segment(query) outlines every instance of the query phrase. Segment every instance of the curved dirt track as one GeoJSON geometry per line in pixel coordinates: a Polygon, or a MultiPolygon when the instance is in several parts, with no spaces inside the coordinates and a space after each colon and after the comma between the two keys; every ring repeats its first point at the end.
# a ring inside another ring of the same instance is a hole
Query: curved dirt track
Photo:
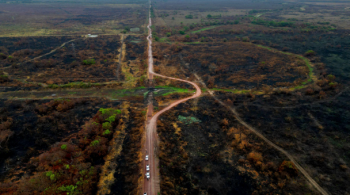
{"type": "MultiPolygon", "coordinates": [[[[148,76],[149,80],[153,80],[153,76],[156,76],[188,83],[196,88],[195,94],[190,97],[178,100],[177,100],[172,103],[167,107],[158,112],[153,116],[153,105],[151,102],[148,106],[147,116],[146,137],[145,146],[146,154],[149,155],[149,161],[145,161],[143,169],[144,169],[143,173],[147,172],[145,168],[146,164],[150,166],[150,180],[144,179],[143,190],[148,195],[153,195],[160,194],[159,177],[158,161],[156,158],[154,150],[155,150],[157,143],[157,135],[156,130],[158,117],[163,113],[169,110],[179,104],[187,101],[187,100],[199,97],[202,93],[200,87],[196,84],[192,82],[186,80],[175,78],[169,77],[155,73],[153,70],[153,65],[152,42],[152,32],[150,28],[152,24],[151,17],[149,17],[149,23],[147,27],[149,31],[149,35],[148,35],[147,39],[149,43],[148,50],[148,65],[149,67],[148,72],[148,76]]],[[[151,2],[150,4],[150,10],[151,8],[151,2]]],[[[148,16],[151,16],[150,12],[148,16]]]]}
{"type": "Polygon", "coordinates": [[[211,96],[223,106],[229,109],[234,115],[237,121],[238,121],[244,126],[254,133],[257,136],[263,140],[272,147],[274,148],[285,155],[297,168],[312,185],[313,187],[323,195],[329,195],[329,193],[320,186],[307,172],[288,152],[283,149],[272,142],[254,128],[245,122],[239,115],[235,108],[233,108],[229,106],[224,103],[214,95],[212,91],[208,88],[207,87],[200,77],[196,74],[194,74],[195,76],[200,82],[208,91],[211,96]]]}
{"type": "MultiPolygon", "coordinates": [[[[62,45],[54,49],[49,52],[44,54],[28,60],[23,62],[17,64],[21,64],[25,63],[30,62],[43,57],[51,54],[55,52],[59,49],[63,47],[67,44],[76,40],[78,39],[73,39],[71,40],[70,40],[62,44],[60,44],[62,45]]],[[[12,65],[9,66],[1,68],[1,70],[8,69],[12,67],[12,65]]]]}

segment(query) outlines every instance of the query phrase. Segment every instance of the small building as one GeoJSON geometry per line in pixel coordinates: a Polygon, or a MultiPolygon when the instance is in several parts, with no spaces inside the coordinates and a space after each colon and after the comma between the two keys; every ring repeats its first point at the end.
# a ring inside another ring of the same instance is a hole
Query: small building
{"type": "Polygon", "coordinates": [[[94,35],[88,34],[87,37],[90,38],[94,38],[98,37],[98,35],[94,35]]]}

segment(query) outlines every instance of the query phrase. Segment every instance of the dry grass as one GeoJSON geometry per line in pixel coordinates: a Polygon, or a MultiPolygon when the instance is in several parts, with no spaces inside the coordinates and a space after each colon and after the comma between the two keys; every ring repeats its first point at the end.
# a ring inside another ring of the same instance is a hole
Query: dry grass
{"type": "Polygon", "coordinates": [[[248,10],[240,9],[227,9],[227,11],[203,12],[194,11],[182,10],[155,10],[158,17],[156,19],[156,25],[159,26],[180,26],[182,21],[183,25],[188,25],[194,23],[200,23],[209,21],[211,21],[207,19],[207,15],[209,14],[214,15],[222,15],[222,17],[228,16],[245,15],[247,11],[248,10]],[[190,14],[193,15],[193,19],[186,19],[185,16],[190,14]],[[165,17],[160,16],[165,13],[169,14],[169,16],[165,17]]]}
{"type": "Polygon", "coordinates": [[[84,4],[73,4],[65,3],[58,6],[53,3],[43,3],[41,4],[1,4],[0,11],[1,12],[0,17],[0,36],[4,37],[15,36],[37,36],[60,35],[68,35],[97,34],[117,34],[124,29],[124,25],[139,27],[144,23],[144,20],[139,13],[143,14],[146,18],[146,9],[144,9],[138,4],[102,4],[98,5],[84,4]]]}

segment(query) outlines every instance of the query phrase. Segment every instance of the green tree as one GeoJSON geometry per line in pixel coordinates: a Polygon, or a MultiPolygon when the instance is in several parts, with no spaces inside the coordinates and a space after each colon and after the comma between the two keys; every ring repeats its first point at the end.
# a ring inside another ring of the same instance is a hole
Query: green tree
{"type": "Polygon", "coordinates": [[[193,19],[193,15],[186,15],[185,18],[188,19],[193,19]]]}
{"type": "Polygon", "coordinates": [[[159,41],[159,37],[158,36],[154,36],[155,40],[155,41],[159,41]]]}

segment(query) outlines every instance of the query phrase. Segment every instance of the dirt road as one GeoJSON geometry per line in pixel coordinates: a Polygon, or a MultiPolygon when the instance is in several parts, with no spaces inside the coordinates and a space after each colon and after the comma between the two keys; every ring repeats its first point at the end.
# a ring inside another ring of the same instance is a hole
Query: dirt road
{"type": "Polygon", "coordinates": [[[320,186],[308,173],[289,153],[280,147],[275,144],[274,143],[264,136],[257,130],[244,121],[243,120],[239,115],[239,114],[236,110],[236,109],[229,106],[224,103],[214,95],[213,91],[210,90],[199,76],[195,73],[194,74],[197,79],[207,90],[210,95],[223,106],[229,109],[234,115],[237,121],[254,133],[257,136],[263,140],[268,144],[277,150],[285,155],[297,168],[305,177],[317,191],[318,191],[323,195],[329,195],[329,193],[320,186]]]}
{"type": "MultiPolygon", "coordinates": [[[[153,76],[156,76],[188,83],[196,88],[195,94],[190,97],[178,100],[172,103],[167,107],[158,112],[153,116],[153,104],[149,102],[147,114],[146,137],[145,145],[144,149],[145,155],[149,155],[149,160],[144,162],[143,173],[146,173],[146,165],[150,165],[150,178],[148,181],[145,177],[143,187],[143,192],[147,193],[147,195],[153,195],[160,194],[159,177],[158,159],[156,157],[155,153],[155,149],[157,146],[157,135],[156,130],[158,117],[163,113],[169,110],[179,104],[187,101],[187,100],[199,97],[202,93],[200,87],[196,84],[192,82],[186,80],[169,77],[155,73],[153,70],[153,65],[152,42],[152,35],[151,26],[152,24],[151,17],[149,17],[149,23],[147,27],[149,31],[149,34],[147,38],[149,44],[148,49],[148,76],[149,80],[153,80],[153,76]]],[[[150,4],[150,10],[151,8],[151,2],[150,4]]],[[[151,16],[151,13],[148,14],[151,16]]]]}

